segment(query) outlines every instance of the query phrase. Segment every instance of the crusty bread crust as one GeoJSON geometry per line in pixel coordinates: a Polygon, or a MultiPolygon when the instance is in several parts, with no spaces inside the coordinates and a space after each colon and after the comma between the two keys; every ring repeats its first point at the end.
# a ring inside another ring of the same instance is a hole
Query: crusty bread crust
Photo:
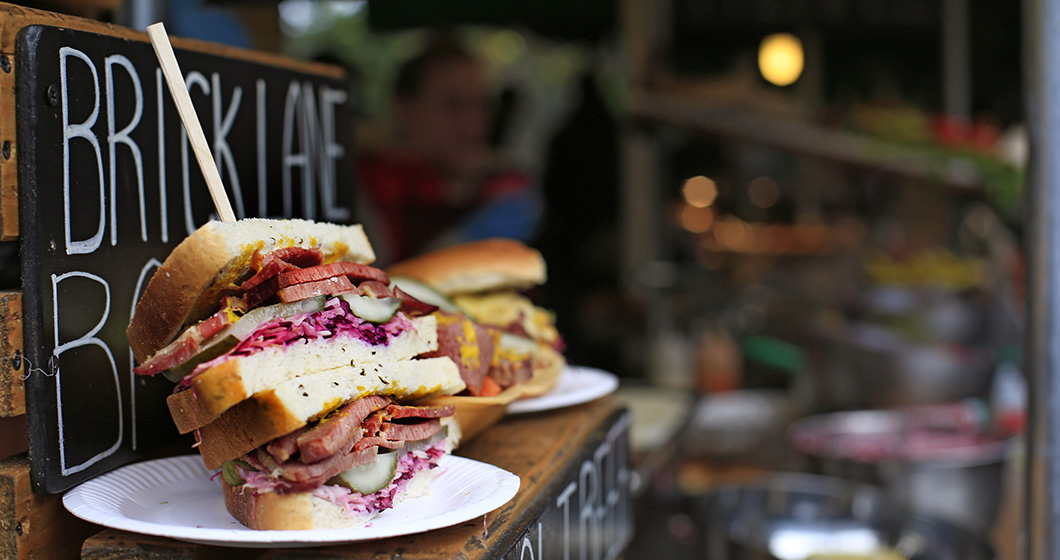
{"type": "Polygon", "coordinates": [[[367,263],[374,261],[375,255],[360,225],[346,226],[301,220],[246,219],[230,223],[211,221],[199,228],[175,247],[150,280],[137,306],[126,333],[137,362],[142,362],[174,339],[185,326],[206,317],[218,308],[220,292],[249,275],[250,260],[255,251],[295,246],[321,248],[327,261],[348,261],[367,263]]]}
{"type": "Polygon", "coordinates": [[[447,247],[395,264],[387,270],[393,276],[406,276],[420,281],[431,286],[445,295],[450,295],[508,289],[520,290],[544,283],[547,275],[544,259],[538,251],[520,242],[511,239],[495,238],[447,247]]]}
{"type": "MultiPolygon", "coordinates": [[[[301,492],[282,495],[270,492],[258,494],[222,483],[224,501],[227,509],[244,526],[257,530],[299,530],[353,528],[364,525],[385,511],[371,514],[365,513],[351,515],[327,501],[317,497],[311,492],[301,492]]],[[[408,483],[395,497],[395,502],[429,493],[430,483],[436,478],[438,469],[426,469],[415,473],[408,483]]]]}
{"type": "Polygon", "coordinates": [[[216,222],[210,222],[195,232],[178,245],[154,274],[138,304],[126,332],[135,358],[141,362],[175,338],[191,312],[191,307],[200,294],[213,280],[232,257],[224,251],[222,235],[211,225],[216,222]]]}

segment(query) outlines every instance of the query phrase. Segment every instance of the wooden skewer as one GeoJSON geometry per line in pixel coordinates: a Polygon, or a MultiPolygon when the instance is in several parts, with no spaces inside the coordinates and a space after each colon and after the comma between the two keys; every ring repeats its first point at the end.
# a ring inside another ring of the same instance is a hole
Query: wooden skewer
{"type": "Polygon", "coordinates": [[[188,91],[183,75],[180,70],[171,44],[162,22],[147,26],[147,32],[171,94],[174,100],[195,155],[203,174],[218,214],[222,221],[229,222],[236,221],[232,208],[188,91]]]}

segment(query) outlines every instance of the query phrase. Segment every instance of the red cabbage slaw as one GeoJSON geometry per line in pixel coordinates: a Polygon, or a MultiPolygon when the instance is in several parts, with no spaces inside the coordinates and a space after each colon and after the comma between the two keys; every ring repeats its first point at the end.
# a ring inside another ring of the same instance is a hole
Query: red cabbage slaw
{"type": "MultiPolygon", "coordinates": [[[[426,449],[404,451],[398,461],[395,477],[388,486],[370,495],[364,495],[342,486],[324,484],[314,490],[313,495],[343,509],[346,514],[353,515],[367,513],[376,513],[393,507],[395,497],[406,487],[413,476],[422,471],[436,468],[441,457],[445,455],[445,440],[442,439],[426,449]]],[[[240,491],[252,491],[256,494],[271,492],[282,483],[277,479],[259,471],[249,470],[237,465],[238,472],[245,482],[240,491]]]]}
{"type": "Polygon", "coordinates": [[[287,347],[297,342],[331,338],[337,336],[360,339],[372,346],[384,346],[405,331],[415,329],[414,323],[404,314],[399,312],[389,322],[378,324],[365,321],[352,312],[348,303],[340,297],[330,297],[321,311],[300,314],[289,317],[278,317],[261,324],[227,353],[198,365],[179,384],[178,389],[189,386],[192,378],[232,357],[246,357],[273,347],[287,347]]]}

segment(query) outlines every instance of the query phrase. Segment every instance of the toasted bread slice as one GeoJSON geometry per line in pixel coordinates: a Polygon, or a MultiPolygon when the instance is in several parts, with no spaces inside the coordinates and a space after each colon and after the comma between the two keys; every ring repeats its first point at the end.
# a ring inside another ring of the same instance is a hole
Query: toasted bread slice
{"type": "MultiPolygon", "coordinates": [[[[271,440],[289,433],[324,415],[346,402],[374,394],[390,396],[403,402],[439,395],[455,394],[466,388],[455,363],[448,357],[363,363],[353,366],[347,365],[294,378],[259,393],[229,409],[198,430],[199,449],[207,468],[218,468],[225,460],[237,458],[271,440]]],[[[176,423],[195,423],[195,408],[170,407],[170,411],[176,423]]]]}
{"type": "Polygon", "coordinates": [[[309,372],[321,371],[352,364],[405,360],[437,349],[437,319],[433,315],[410,319],[415,329],[403,331],[385,345],[374,345],[358,338],[337,336],[266,349],[250,356],[230,358],[192,378],[190,388],[170,396],[167,400],[171,407],[194,410],[192,415],[173,415],[180,433],[187,433],[209,422],[228,409],[255,394],[309,372]]]}
{"type": "Polygon", "coordinates": [[[185,326],[202,319],[217,310],[221,294],[233,288],[251,273],[250,265],[254,252],[290,247],[319,248],[326,262],[349,261],[365,264],[375,261],[375,254],[360,225],[346,226],[302,220],[243,219],[236,222],[208,222],[178,244],[155,273],[142,295],[126,333],[137,362],[142,362],[174,339],[185,326]]]}

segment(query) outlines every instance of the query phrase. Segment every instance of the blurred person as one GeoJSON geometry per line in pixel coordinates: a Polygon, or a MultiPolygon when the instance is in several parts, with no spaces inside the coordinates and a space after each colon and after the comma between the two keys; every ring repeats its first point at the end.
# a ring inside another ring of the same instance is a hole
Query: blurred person
{"type": "Polygon", "coordinates": [[[358,159],[357,172],[364,196],[365,221],[375,226],[381,261],[396,261],[440,246],[489,237],[509,237],[529,242],[537,230],[542,208],[539,190],[529,174],[507,168],[488,144],[491,125],[489,91],[480,62],[453,41],[435,41],[401,68],[395,82],[393,94],[394,143],[383,150],[366,150],[358,159]]]}

